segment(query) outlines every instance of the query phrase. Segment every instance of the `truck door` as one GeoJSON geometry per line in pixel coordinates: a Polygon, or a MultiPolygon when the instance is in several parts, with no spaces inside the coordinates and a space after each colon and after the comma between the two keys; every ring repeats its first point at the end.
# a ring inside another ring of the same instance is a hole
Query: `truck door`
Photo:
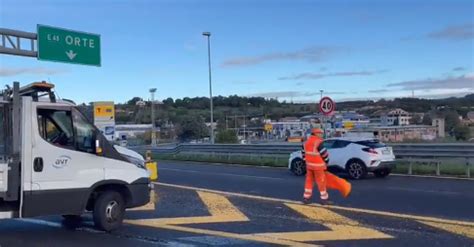
{"type": "Polygon", "coordinates": [[[53,214],[81,214],[88,200],[90,187],[104,178],[103,158],[96,155],[95,150],[96,129],[74,108],[65,106],[59,107],[53,104],[46,106],[33,103],[32,112],[32,158],[33,162],[31,174],[32,186],[31,191],[25,191],[24,210],[24,216],[33,216],[53,214]]]}
{"type": "Polygon", "coordinates": [[[4,193],[6,193],[8,189],[8,170],[7,151],[6,147],[7,139],[7,126],[6,105],[2,103],[0,103],[0,198],[2,198],[4,193]]]}

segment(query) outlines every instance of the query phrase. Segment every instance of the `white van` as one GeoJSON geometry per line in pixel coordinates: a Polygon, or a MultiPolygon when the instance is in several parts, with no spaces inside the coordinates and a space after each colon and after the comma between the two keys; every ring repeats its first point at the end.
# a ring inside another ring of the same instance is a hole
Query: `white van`
{"type": "Polygon", "coordinates": [[[145,205],[150,201],[150,186],[149,172],[144,168],[143,159],[131,158],[118,152],[83,115],[72,102],[57,100],[52,90],[54,85],[46,83],[34,83],[22,88],[15,82],[13,88],[8,88],[1,93],[0,100],[0,219],[32,217],[47,215],[62,215],[66,218],[76,218],[87,211],[91,211],[96,226],[100,229],[108,231],[117,229],[122,223],[125,209],[145,205]]]}

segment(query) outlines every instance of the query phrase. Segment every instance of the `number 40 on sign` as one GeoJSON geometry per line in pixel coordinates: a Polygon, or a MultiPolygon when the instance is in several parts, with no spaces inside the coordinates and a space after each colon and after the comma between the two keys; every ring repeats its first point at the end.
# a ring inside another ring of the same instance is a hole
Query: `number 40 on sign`
{"type": "Polygon", "coordinates": [[[335,109],[335,103],[331,98],[327,97],[324,97],[320,100],[319,105],[320,112],[324,114],[325,115],[329,115],[333,113],[335,109]]]}

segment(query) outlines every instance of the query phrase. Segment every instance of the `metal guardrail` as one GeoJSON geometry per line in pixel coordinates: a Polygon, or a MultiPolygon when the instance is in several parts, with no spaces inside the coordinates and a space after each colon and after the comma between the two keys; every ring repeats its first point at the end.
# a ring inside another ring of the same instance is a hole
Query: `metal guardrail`
{"type": "MultiPolygon", "coordinates": [[[[142,146],[132,148],[138,151],[151,150],[155,153],[162,154],[177,154],[183,152],[221,153],[255,154],[263,154],[288,155],[292,152],[297,151],[301,149],[301,144],[259,145],[261,144],[189,144],[180,144],[174,147],[160,147],[154,148],[142,146]]],[[[397,158],[465,158],[474,159],[474,144],[453,144],[390,144],[397,158]]]]}
{"type": "MultiPolygon", "coordinates": [[[[234,156],[239,155],[262,156],[288,157],[291,152],[301,150],[301,144],[213,144],[180,144],[173,147],[160,147],[154,148],[142,146],[133,148],[134,150],[142,152],[146,150],[150,150],[155,154],[171,155],[183,153],[186,154],[200,154],[221,155],[234,156]]],[[[445,144],[388,144],[392,147],[397,160],[409,162],[408,174],[412,174],[413,165],[417,163],[432,163],[436,164],[436,174],[440,176],[440,168],[441,160],[451,159],[455,158],[464,160],[466,165],[466,176],[471,177],[471,165],[474,160],[474,144],[469,144],[447,143],[445,144]]]]}

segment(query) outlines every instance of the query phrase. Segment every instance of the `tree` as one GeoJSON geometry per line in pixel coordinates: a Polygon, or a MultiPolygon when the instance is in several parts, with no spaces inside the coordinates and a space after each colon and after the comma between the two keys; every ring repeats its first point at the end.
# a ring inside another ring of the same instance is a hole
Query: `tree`
{"type": "Polygon", "coordinates": [[[142,101],[143,101],[143,99],[139,97],[133,97],[132,99],[127,102],[127,105],[131,106],[135,106],[137,102],[142,101]]]}
{"type": "Polygon", "coordinates": [[[202,118],[199,117],[185,116],[178,123],[178,135],[179,139],[184,140],[201,139],[201,138],[209,136],[208,129],[205,124],[202,118]]]}
{"type": "Polygon", "coordinates": [[[163,99],[163,104],[168,107],[171,106],[173,106],[174,102],[173,98],[170,97],[168,98],[164,100],[163,99]]]}
{"type": "Polygon", "coordinates": [[[457,140],[461,140],[465,141],[469,139],[470,139],[470,129],[468,126],[460,125],[458,125],[453,128],[454,136],[456,139],[457,140]]]}
{"type": "Polygon", "coordinates": [[[238,141],[237,135],[235,131],[233,130],[219,130],[217,134],[216,139],[217,143],[237,143],[238,141]]]}
{"type": "Polygon", "coordinates": [[[456,111],[452,111],[450,110],[445,112],[444,111],[445,123],[445,128],[448,132],[449,131],[453,130],[456,126],[460,125],[460,121],[458,113],[456,111]]]}
{"type": "MultiPolygon", "coordinates": [[[[422,121],[421,116],[417,114],[414,114],[410,120],[410,124],[414,125],[416,124],[420,124],[422,121]]],[[[431,124],[432,123],[428,124],[431,125],[431,124]]]]}
{"type": "Polygon", "coordinates": [[[430,115],[431,114],[425,114],[423,118],[422,123],[424,125],[430,125],[431,127],[432,123],[432,119],[430,115]]]}

